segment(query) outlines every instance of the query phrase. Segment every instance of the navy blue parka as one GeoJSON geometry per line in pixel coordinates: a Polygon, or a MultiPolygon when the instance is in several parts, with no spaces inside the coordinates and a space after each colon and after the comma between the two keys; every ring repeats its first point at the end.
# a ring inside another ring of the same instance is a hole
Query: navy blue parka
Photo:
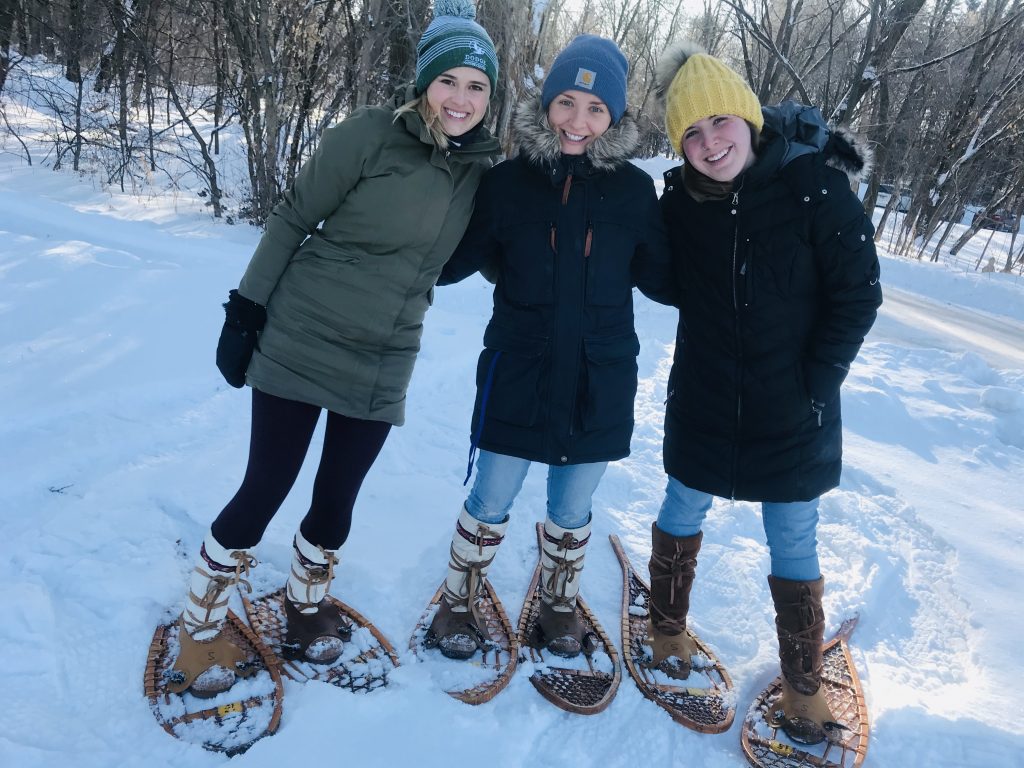
{"type": "Polygon", "coordinates": [[[882,297],[872,224],[850,186],[849,174],[865,168],[865,152],[851,135],[828,130],[816,109],[790,104],[764,110],[765,124],[755,164],[733,182],[733,192],[724,200],[697,202],[683,186],[681,167],[667,171],[661,205],[672,245],[681,309],[665,419],[664,463],[667,473],[689,487],[722,497],[754,501],[787,502],[813,499],[838,484],[841,470],[842,438],[840,387],[873,322],[882,297]]]}
{"type": "Polygon", "coordinates": [[[487,326],[476,375],[477,390],[471,432],[473,442],[485,450],[558,466],[618,459],[628,455],[632,429],[639,343],[634,327],[633,286],[660,303],[674,304],[676,294],[668,247],[654,186],[650,177],[627,161],[637,141],[637,128],[628,114],[589,146],[586,156],[562,156],[557,136],[547,122],[539,98],[520,105],[515,124],[520,153],[486,172],[477,194],[474,212],[463,240],[442,272],[438,285],[456,282],[481,269],[496,278],[493,315],[487,326]]]}

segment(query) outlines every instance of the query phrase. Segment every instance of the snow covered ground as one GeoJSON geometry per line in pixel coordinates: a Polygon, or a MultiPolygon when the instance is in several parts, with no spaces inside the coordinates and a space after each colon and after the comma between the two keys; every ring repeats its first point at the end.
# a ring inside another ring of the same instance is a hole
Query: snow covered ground
{"type": "MultiPolygon", "coordinates": [[[[227,759],[177,741],[156,726],[142,693],[142,672],[153,627],[182,602],[187,569],[210,522],[238,486],[247,454],[249,396],[224,384],[212,362],[226,292],[237,283],[260,233],[252,227],[215,222],[186,196],[142,200],[100,189],[93,181],[0,158],[0,669],[5,717],[0,718],[0,766],[215,766],[227,759]]],[[[1019,276],[975,273],[885,257],[882,264],[887,303],[845,387],[846,461],[842,485],[823,499],[820,535],[829,630],[859,612],[852,652],[867,693],[872,730],[868,766],[1020,766],[1024,752],[1021,584],[1024,580],[1024,283],[1019,276]]],[[[404,649],[415,622],[442,577],[454,518],[462,500],[474,367],[490,305],[490,287],[476,278],[437,292],[409,398],[408,424],[392,434],[364,487],[333,592],[375,621],[404,655],[388,689],[359,697],[322,684],[288,684],[280,733],[258,743],[232,764],[263,768],[321,756],[326,764],[449,766],[464,759],[493,766],[743,765],[738,730],[747,704],[777,672],[776,645],[766,576],[768,563],[758,511],[752,504],[717,502],[709,518],[693,598],[692,623],[730,668],[741,703],[736,723],[726,735],[700,735],[675,724],[626,678],[606,712],[587,718],[558,711],[536,693],[523,671],[490,703],[474,708],[454,701],[404,649]]],[[[611,466],[598,492],[583,592],[614,640],[618,640],[621,575],[606,535],[618,534],[638,567],[644,564],[664,482],[661,466],[662,408],[675,328],[674,312],[637,298],[640,381],[632,456],[611,466]]],[[[535,562],[533,523],[543,511],[544,473],[533,470],[517,503],[508,539],[491,571],[514,623],[535,562]]],[[[320,436],[306,468],[257,552],[256,590],[272,590],[285,580],[292,532],[306,509],[320,436]]]]}

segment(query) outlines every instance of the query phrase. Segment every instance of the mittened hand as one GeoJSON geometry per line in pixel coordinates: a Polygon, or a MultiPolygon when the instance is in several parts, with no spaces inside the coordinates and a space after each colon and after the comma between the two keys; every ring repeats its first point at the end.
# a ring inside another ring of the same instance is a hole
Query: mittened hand
{"type": "Polygon", "coordinates": [[[229,385],[238,389],[245,385],[245,375],[254,352],[258,337],[266,322],[266,311],[264,307],[244,297],[232,289],[229,293],[229,301],[224,304],[226,318],[220,336],[216,353],[216,364],[229,385]]]}

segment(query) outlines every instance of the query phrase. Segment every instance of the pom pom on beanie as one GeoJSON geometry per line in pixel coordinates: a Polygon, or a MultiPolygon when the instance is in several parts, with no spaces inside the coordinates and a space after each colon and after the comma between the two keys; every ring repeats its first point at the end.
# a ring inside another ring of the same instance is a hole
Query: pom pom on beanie
{"type": "Polygon", "coordinates": [[[492,96],[495,90],[498,72],[498,62],[493,43],[485,29],[475,21],[476,11],[471,0],[435,0],[434,16],[417,45],[417,60],[415,84],[417,93],[423,93],[434,79],[448,69],[465,66],[477,69],[485,73],[490,83],[492,96]]]}
{"type": "Polygon", "coordinates": [[[761,131],[764,122],[760,104],[755,94],[739,74],[694,43],[683,42],[667,48],[658,63],[656,78],[659,96],[663,99],[665,108],[665,124],[668,137],[676,153],[682,155],[682,134],[699,120],[715,115],[737,115],[761,131]]]}

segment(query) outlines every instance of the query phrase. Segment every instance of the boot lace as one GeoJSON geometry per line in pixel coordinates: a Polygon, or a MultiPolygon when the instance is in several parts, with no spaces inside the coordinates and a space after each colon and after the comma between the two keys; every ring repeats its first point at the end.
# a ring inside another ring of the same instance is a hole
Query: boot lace
{"type": "Polygon", "coordinates": [[[542,560],[542,570],[546,576],[542,584],[546,600],[553,608],[575,608],[575,597],[578,590],[574,591],[572,597],[566,597],[569,585],[575,582],[578,576],[583,569],[585,556],[581,556],[573,560],[568,559],[567,554],[570,549],[578,545],[578,541],[571,532],[566,532],[556,544],[556,552],[561,551],[567,553],[561,557],[545,549],[544,553],[551,562],[550,566],[542,560]]]}
{"type": "Polygon", "coordinates": [[[801,591],[799,599],[788,605],[796,609],[799,626],[792,629],[782,625],[776,620],[781,653],[780,660],[784,675],[793,687],[808,696],[818,689],[823,671],[823,656],[819,653],[815,653],[816,646],[820,647],[824,615],[816,607],[807,589],[801,591]]]}
{"type": "MultiPolygon", "coordinates": [[[[696,565],[696,557],[688,554],[679,542],[674,542],[674,552],[670,555],[665,555],[653,550],[650,557],[653,563],[661,572],[657,575],[652,575],[651,582],[669,580],[669,606],[674,606],[676,601],[676,591],[684,591],[687,580],[692,580],[696,565]]],[[[652,602],[651,607],[658,615],[658,622],[666,633],[677,634],[685,631],[685,617],[680,621],[662,612],[652,602]]]]}
{"type": "MultiPolygon", "coordinates": [[[[237,585],[251,593],[252,587],[247,577],[258,562],[248,551],[241,550],[231,552],[231,556],[235,561],[234,566],[221,566],[227,570],[230,576],[223,573],[213,574],[197,566],[196,570],[207,579],[207,587],[201,598],[190,592],[190,598],[194,604],[205,612],[204,617],[200,620],[189,610],[184,611],[183,617],[186,627],[190,635],[219,629],[223,619],[211,619],[212,613],[226,604],[227,600],[220,601],[220,597],[231,587],[237,585]]],[[[221,565],[209,560],[214,565],[221,565]]]]}
{"type": "Polygon", "coordinates": [[[299,551],[298,547],[293,545],[294,551],[303,573],[298,573],[293,565],[291,573],[305,588],[305,601],[300,600],[289,590],[288,597],[301,612],[318,605],[320,601],[312,599],[315,597],[314,588],[323,586],[325,595],[334,579],[335,566],[340,562],[334,552],[317,545],[319,551],[325,562],[319,563],[308,559],[299,551]]]}
{"type": "MultiPolygon", "coordinates": [[[[479,608],[477,598],[483,587],[483,580],[487,569],[496,555],[496,550],[488,559],[471,559],[462,557],[456,552],[454,542],[450,547],[450,556],[449,567],[456,572],[467,574],[461,585],[466,590],[455,592],[449,588],[446,581],[442,591],[451,608],[466,606],[476,627],[483,627],[485,620],[479,608]]],[[[483,558],[485,539],[502,539],[499,533],[478,522],[476,533],[477,557],[483,558]]]]}

